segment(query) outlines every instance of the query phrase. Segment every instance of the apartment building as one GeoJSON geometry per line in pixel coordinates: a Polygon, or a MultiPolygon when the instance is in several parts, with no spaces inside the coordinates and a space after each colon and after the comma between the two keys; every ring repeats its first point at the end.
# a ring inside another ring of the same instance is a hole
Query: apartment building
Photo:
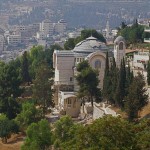
{"type": "Polygon", "coordinates": [[[47,20],[42,21],[42,23],[40,23],[40,31],[44,33],[47,37],[48,34],[49,36],[53,35],[54,30],[54,26],[52,22],[50,20],[46,19],[47,20]]]}
{"type": "MultiPolygon", "coordinates": [[[[144,31],[150,33],[150,26],[148,27],[146,27],[144,31]]],[[[145,41],[143,42],[150,43],[150,36],[149,38],[145,38],[144,40],[145,41]]]]}
{"type": "Polygon", "coordinates": [[[7,38],[8,45],[15,46],[17,46],[20,42],[21,44],[21,34],[16,34],[14,35],[9,35],[7,38]]]}
{"type": "Polygon", "coordinates": [[[58,21],[59,22],[54,24],[54,29],[55,33],[64,33],[66,30],[67,26],[67,22],[65,20],[61,19],[62,20],[58,21]]]}
{"type": "Polygon", "coordinates": [[[3,50],[4,52],[5,39],[3,35],[0,35],[0,54],[1,54],[3,50]]]}

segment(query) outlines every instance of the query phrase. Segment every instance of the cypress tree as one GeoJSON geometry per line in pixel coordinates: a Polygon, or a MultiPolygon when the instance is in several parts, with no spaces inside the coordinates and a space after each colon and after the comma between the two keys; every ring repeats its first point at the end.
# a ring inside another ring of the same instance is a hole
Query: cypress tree
{"type": "Polygon", "coordinates": [[[121,64],[119,72],[119,78],[117,87],[116,92],[116,97],[115,95],[116,99],[116,102],[119,107],[123,108],[124,106],[123,102],[124,100],[125,94],[125,90],[126,78],[126,74],[125,63],[124,58],[121,62],[121,64]]]}
{"type": "Polygon", "coordinates": [[[147,82],[149,86],[150,84],[150,61],[148,61],[147,68],[147,82]]]}
{"type": "Polygon", "coordinates": [[[31,83],[31,79],[29,73],[29,67],[27,55],[27,52],[25,51],[22,58],[22,63],[21,70],[22,78],[23,82],[27,82],[29,84],[30,81],[31,83]]]}
{"type": "Polygon", "coordinates": [[[130,84],[132,83],[134,75],[133,77],[133,70],[132,72],[129,64],[128,63],[128,67],[126,69],[126,91],[125,95],[127,96],[129,89],[130,84]]]}
{"type": "Polygon", "coordinates": [[[113,56],[113,61],[111,65],[110,71],[111,83],[111,89],[110,100],[112,104],[115,104],[115,94],[117,86],[118,78],[118,67],[117,69],[115,59],[113,56]]]}
{"type": "Polygon", "coordinates": [[[147,66],[147,82],[149,86],[150,84],[150,49],[149,52],[149,60],[147,66]]]}
{"type": "Polygon", "coordinates": [[[110,88],[111,82],[110,78],[109,63],[108,53],[107,51],[106,56],[105,71],[103,83],[103,98],[108,101],[109,101],[110,94],[111,90],[110,88]]]}
{"type": "Polygon", "coordinates": [[[138,113],[148,102],[148,97],[147,90],[145,88],[145,83],[143,75],[139,73],[138,76],[134,77],[134,78],[129,88],[129,92],[126,98],[125,107],[125,109],[128,115],[128,119],[131,121],[138,117],[138,113]]]}

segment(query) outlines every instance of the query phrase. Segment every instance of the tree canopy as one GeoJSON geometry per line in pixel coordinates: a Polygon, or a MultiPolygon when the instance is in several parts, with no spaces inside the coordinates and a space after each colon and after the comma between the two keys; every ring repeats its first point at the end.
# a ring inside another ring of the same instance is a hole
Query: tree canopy
{"type": "Polygon", "coordinates": [[[91,103],[93,107],[93,103],[94,99],[96,101],[101,101],[101,91],[99,87],[98,89],[99,82],[98,75],[98,71],[93,69],[90,66],[87,61],[82,61],[84,62],[79,63],[77,67],[77,71],[79,72],[77,76],[76,75],[76,79],[78,83],[78,84],[80,87],[78,93],[78,97],[82,99],[86,99],[91,102],[91,103]]]}
{"type": "Polygon", "coordinates": [[[14,133],[18,133],[19,129],[19,128],[15,121],[14,120],[10,120],[5,116],[7,115],[1,114],[0,117],[0,136],[2,139],[2,141],[3,143],[7,143],[7,139],[10,138],[11,134],[14,133]]]}
{"type": "Polygon", "coordinates": [[[3,113],[7,115],[7,117],[11,119],[15,117],[19,111],[20,109],[19,104],[16,100],[16,98],[20,96],[23,90],[20,87],[21,81],[19,77],[19,73],[17,69],[18,68],[15,68],[14,64],[10,62],[11,63],[5,64],[1,64],[0,71],[0,113],[3,113]]]}
{"type": "Polygon", "coordinates": [[[22,57],[21,69],[21,73],[22,81],[26,83],[27,81],[28,85],[30,81],[31,83],[31,78],[29,72],[29,61],[28,63],[29,60],[28,59],[27,52],[25,51],[22,57]]]}
{"type": "Polygon", "coordinates": [[[52,90],[53,82],[53,73],[52,69],[49,68],[47,64],[48,63],[43,62],[39,67],[36,74],[35,80],[32,82],[34,83],[33,88],[33,97],[36,101],[36,104],[42,108],[43,112],[43,113],[47,112],[47,111],[49,107],[53,107],[54,105],[53,98],[52,100],[53,94],[53,88],[52,90]]]}
{"type": "Polygon", "coordinates": [[[54,147],[59,149],[66,150],[74,149],[79,150],[101,150],[105,149],[110,150],[126,150],[130,149],[143,150],[147,150],[150,148],[149,137],[150,121],[148,120],[141,120],[138,124],[134,124],[125,120],[120,117],[113,117],[109,115],[98,119],[92,122],[92,124],[81,125],[73,122],[72,119],[67,116],[62,117],[54,126],[55,129],[53,135],[54,133],[54,147]]]}
{"type": "Polygon", "coordinates": [[[41,111],[38,109],[36,107],[34,103],[33,103],[26,102],[22,104],[22,111],[17,116],[15,119],[19,126],[21,131],[23,131],[27,129],[27,128],[31,123],[39,121],[43,116],[41,111]]]}
{"type": "Polygon", "coordinates": [[[49,125],[48,121],[43,119],[44,120],[42,120],[37,123],[33,123],[28,127],[27,132],[27,136],[23,145],[21,148],[21,150],[47,150],[49,148],[52,143],[52,136],[51,129],[49,125]]]}
{"type": "Polygon", "coordinates": [[[125,103],[126,107],[126,111],[128,115],[129,120],[131,121],[137,118],[138,118],[138,113],[148,102],[148,94],[145,92],[147,91],[145,87],[145,83],[144,78],[142,75],[142,74],[139,73],[138,76],[134,77],[134,78],[130,86],[129,87],[129,91],[127,96],[125,100],[127,101],[125,103]]]}
{"type": "Polygon", "coordinates": [[[150,84],[150,49],[149,52],[149,60],[147,66],[147,82],[149,86],[150,84]]]}
{"type": "Polygon", "coordinates": [[[96,38],[100,41],[106,43],[106,39],[104,38],[102,34],[93,29],[86,29],[81,31],[81,36],[80,36],[76,38],[70,38],[66,41],[64,45],[64,49],[68,50],[72,50],[75,46],[76,44],[82,41],[91,36],[95,37],[96,38]]]}
{"type": "Polygon", "coordinates": [[[146,38],[150,37],[150,33],[148,33],[144,32],[144,30],[145,26],[141,25],[140,26],[137,22],[137,20],[135,20],[132,26],[128,26],[124,23],[122,23],[121,28],[119,28],[118,36],[119,35],[120,35],[124,37],[126,41],[127,45],[133,44],[142,43],[144,42],[144,38],[146,38]]]}

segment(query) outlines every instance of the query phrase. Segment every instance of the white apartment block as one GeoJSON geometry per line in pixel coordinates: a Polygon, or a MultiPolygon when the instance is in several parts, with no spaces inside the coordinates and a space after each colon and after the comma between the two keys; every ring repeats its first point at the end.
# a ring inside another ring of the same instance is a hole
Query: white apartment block
{"type": "Polygon", "coordinates": [[[46,36],[49,35],[51,35],[49,36],[53,35],[54,30],[54,26],[52,22],[49,20],[44,20],[44,22],[43,20],[41,24],[40,22],[40,31],[44,33],[46,36]]]}
{"type": "Polygon", "coordinates": [[[7,41],[9,45],[15,46],[19,44],[20,42],[21,44],[21,34],[16,34],[18,35],[10,35],[7,37],[7,41]]]}
{"type": "Polygon", "coordinates": [[[65,22],[62,18],[59,22],[58,20],[58,23],[55,23],[54,26],[54,31],[57,33],[64,33],[66,31],[67,25],[66,20],[65,22]]]}
{"type": "Polygon", "coordinates": [[[71,38],[75,38],[79,36],[81,36],[81,32],[79,31],[76,31],[68,33],[68,37],[71,38]]]}
{"type": "Polygon", "coordinates": [[[0,35],[0,53],[1,55],[2,51],[4,51],[5,40],[3,35],[0,35]]]}
{"type": "MultiPolygon", "coordinates": [[[[149,43],[150,43],[150,36],[149,38],[146,38],[145,37],[144,42],[149,43]]],[[[146,27],[144,31],[150,33],[150,27],[146,27]]]]}
{"type": "Polygon", "coordinates": [[[144,70],[145,68],[146,70],[146,66],[149,60],[149,52],[137,52],[139,53],[134,53],[133,60],[133,64],[131,65],[135,68],[144,70]]]}
{"type": "Polygon", "coordinates": [[[42,40],[46,38],[47,36],[43,33],[45,32],[40,31],[42,32],[37,32],[36,37],[38,40],[42,40]]]}

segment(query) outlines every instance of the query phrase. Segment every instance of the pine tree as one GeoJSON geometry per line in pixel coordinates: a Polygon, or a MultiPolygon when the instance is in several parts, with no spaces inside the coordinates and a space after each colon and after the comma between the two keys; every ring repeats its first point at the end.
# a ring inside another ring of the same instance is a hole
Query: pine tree
{"type": "Polygon", "coordinates": [[[20,87],[21,81],[20,81],[18,69],[14,66],[13,62],[12,61],[7,64],[2,64],[4,65],[0,66],[0,113],[4,113],[10,119],[12,119],[16,117],[17,113],[19,113],[20,109],[20,106],[16,99],[18,97],[22,94],[23,90],[20,87]]]}
{"type": "Polygon", "coordinates": [[[49,107],[53,107],[54,105],[53,98],[52,100],[53,95],[53,91],[54,92],[52,88],[53,84],[53,73],[52,69],[49,68],[47,63],[43,62],[39,67],[38,71],[37,69],[36,77],[33,83],[34,83],[33,90],[33,98],[35,98],[37,105],[39,105],[42,109],[44,114],[46,113],[49,107]]]}
{"type": "Polygon", "coordinates": [[[139,73],[138,76],[134,77],[134,78],[129,88],[129,92],[126,98],[124,99],[126,100],[125,105],[125,109],[128,115],[128,119],[131,121],[132,121],[136,118],[138,117],[138,113],[148,102],[148,94],[146,93],[147,91],[145,88],[145,83],[143,75],[139,73]]]}
{"type": "Polygon", "coordinates": [[[94,100],[97,101],[101,101],[101,91],[98,87],[99,81],[98,77],[98,73],[97,70],[92,69],[88,63],[87,61],[84,61],[79,64],[78,63],[77,69],[79,72],[77,76],[76,75],[76,79],[78,83],[78,84],[80,87],[78,93],[78,97],[82,99],[88,99],[91,103],[92,107],[93,105],[94,100]]]}

